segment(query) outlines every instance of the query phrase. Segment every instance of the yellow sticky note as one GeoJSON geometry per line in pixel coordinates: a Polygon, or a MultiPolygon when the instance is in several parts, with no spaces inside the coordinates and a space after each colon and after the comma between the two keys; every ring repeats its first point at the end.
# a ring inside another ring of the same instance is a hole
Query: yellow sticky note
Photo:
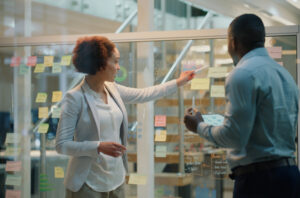
{"type": "Polygon", "coordinates": [[[62,56],[60,65],[65,66],[69,66],[71,62],[71,55],[64,55],[66,56],[62,56]]]}
{"type": "Polygon", "coordinates": [[[155,152],[155,157],[161,157],[165,158],[166,156],[167,150],[167,146],[165,145],[156,145],[155,152]]]}
{"type": "Polygon", "coordinates": [[[5,155],[8,156],[18,156],[20,154],[21,150],[22,149],[18,147],[8,146],[7,148],[6,146],[5,155]]]}
{"type": "Polygon", "coordinates": [[[47,68],[47,66],[52,66],[53,64],[54,56],[44,56],[44,64],[47,68]]]}
{"type": "Polygon", "coordinates": [[[49,124],[48,123],[44,123],[40,125],[38,129],[38,132],[41,133],[47,133],[49,128],[49,124]]]}
{"type": "Polygon", "coordinates": [[[34,71],[34,73],[40,73],[44,72],[45,68],[45,65],[42,63],[38,64],[36,64],[34,71]]]}
{"type": "Polygon", "coordinates": [[[62,72],[62,68],[60,64],[58,63],[54,63],[52,69],[52,73],[61,73],[62,72]]]}
{"type": "Polygon", "coordinates": [[[52,94],[52,102],[59,102],[62,98],[62,92],[60,91],[53,91],[52,94]]]}
{"type": "Polygon", "coordinates": [[[195,78],[197,79],[193,79],[191,82],[191,89],[194,90],[209,90],[210,80],[209,78],[195,78]]]}
{"type": "Polygon", "coordinates": [[[64,171],[62,167],[54,167],[55,178],[64,178],[64,171]]]}
{"type": "Polygon", "coordinates": [[[225,89],[223,85],[213,85],[211,86],[210,97],[225,97],[225,89]]]}
{"type": "Polygon", "coordinates": [[[45,103],[47,99],[47,93],[43,92],[39,92],[36,97],[36,103],[45,103]]]}
{"type": "Polygon", "coordinates": [[[131,174],[130,173],[129,178],[128,184],[145,185],[147,182],[147,177],[145,175],[135,174],[131,174]]]}
{"type": "Polygon", "coordinates": [[[167,133],[166,130],[156,129],[155,132],[155,141],[160,141],[165,142],[167,137],[167,133]]]}
{"type": "Polygon", "coordinates": [[[6,144],[11,143],[19,143],[20,141],[20,135],[17,133],[7,133],[6,136],[5,142],[6,144]]]}
{"type": "Polygon", "coordinates": [[[47,118],[48,116],[48,107],[39,107],[38,112],[38,118],[47,118]]]}
{"type": "Polygon", "coordinates": [[[61,108],[57,107],[53,106],[55,107],[52,107],[52,118],[60,118],[61,110],[61,108]]]}
{"type": "Polygon", "coordinates": [[[208,77],[213,78],[219,78],[226,77],[228,69],[228,67],[210,67],[208,73],[208,77]]]}
{"type": "Polygon", "coordinates": [[[20,186],[21,184],[22,179],[21,176],[8,174],[7,173],[5,185],[20,186]]]}

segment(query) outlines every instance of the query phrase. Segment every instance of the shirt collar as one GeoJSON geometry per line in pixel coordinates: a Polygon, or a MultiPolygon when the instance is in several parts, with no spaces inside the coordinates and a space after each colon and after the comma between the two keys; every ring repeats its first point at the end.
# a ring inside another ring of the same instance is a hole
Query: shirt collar
{"type": "Polygon", "coordinates": [[[267,52],[266,48],[262,47],[260,48],[256,48],[250,51],[243,56],[240,60],[236,66],[237,67],[239,67],[241,65],[247,60],[255,56],[269,56],[268,52],[267,52]]]}

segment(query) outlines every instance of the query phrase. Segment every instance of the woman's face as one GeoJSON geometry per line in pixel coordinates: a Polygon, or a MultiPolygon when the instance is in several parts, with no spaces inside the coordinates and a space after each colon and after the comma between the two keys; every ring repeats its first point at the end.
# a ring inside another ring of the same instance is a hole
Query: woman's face
{"type": "Polygon", "coordinates": [[[120,68],[119,64],[120,54],[117,48],[115,48],[113,52],[111,57],[108,59],[107,64],[103,71],[103,74],[105,78],[105,81],[114,82],[114,80],[118,71],[120,68]]]}

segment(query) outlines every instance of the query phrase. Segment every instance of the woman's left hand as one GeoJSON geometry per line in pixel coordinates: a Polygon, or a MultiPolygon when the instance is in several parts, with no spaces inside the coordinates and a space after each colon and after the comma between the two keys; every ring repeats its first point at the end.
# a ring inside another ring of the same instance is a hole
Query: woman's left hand
{"type": "Polygon", "coordinates": [[[184,85],[188,82],[193,79],[195,75],[194,71],[184,71],[186,72],[182,72],[179,77],[179,78],[176,79],[177,85],[179,87],[184,85]]]}

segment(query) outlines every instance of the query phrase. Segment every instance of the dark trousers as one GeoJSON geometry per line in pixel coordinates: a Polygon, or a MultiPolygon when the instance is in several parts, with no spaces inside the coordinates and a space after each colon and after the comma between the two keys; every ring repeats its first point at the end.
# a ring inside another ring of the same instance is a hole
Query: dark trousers
{"type": "Polygon", "coordinates": [[[299,170],[297,166],[282,166],[284,167],[279,167],[248,174],[241,175],[235,178],[234,190],[233,194],[233,198],[300,198],[300,175],[299,170]]]}

